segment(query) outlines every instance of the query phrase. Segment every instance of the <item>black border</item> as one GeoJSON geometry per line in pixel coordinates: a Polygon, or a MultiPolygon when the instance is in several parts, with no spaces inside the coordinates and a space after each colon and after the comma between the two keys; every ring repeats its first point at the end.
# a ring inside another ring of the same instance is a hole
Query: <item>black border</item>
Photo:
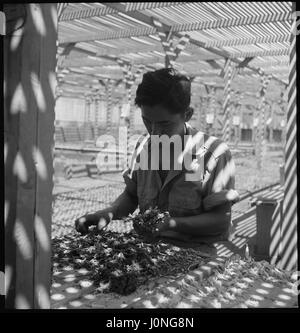
{"type": "MultiPolygon", "coordinates": [[[[119,309],[115,310],[111,309],[82,309],[78,310],[74,309],[60,310],[13,310],[4,309],[4,296],[0,296],[0,312],[4,312],[9,319],[12,314],[25,314],[27,319],[32,319],[27,315],[32,313],[47,314],[51,313],[55,314],[76,315],[79,313],[83,313],[89,316],[93,315],[93,321],[88,321],[89,324],[96,324],[98,329],[105,328],[105,324],[106,320],[111,320],[114,316],[120,319],[133,319],[148,318],[152,316],[167,318],[177,317],[194,318],[195,328],[198,329],[205,325],[205,318],[209,320],[210,327],[216,327],[218,322],[212,320],[211,314],[224,314],[227,319],[229,314],[256,314],[262,313],[264,318],[268,318],[267,314],[277,315],[275,314],[299,313],[299,309],[285,308],[280,308],[268,309],[264,308],[252,309],[138,309],[126,310],[119,309]],[[96,319],[94,316],[96,313],[96,319]]],[[[0,36],[1,47],[0,58],[0,69],[1,73],[0,78],[0,97],[2,110],[4,110],[3,81],[3,45],[4,37],[0,36]]],[[[5,242],[4,223],[4,211],[3,213],[0,225],[1,244],[0,271],[4,272],[4,246],[5,242]]],[[[230,322],[224,318],[220,323],[225,328],[243,328],[234,322],[230,322]]],[[[296,51],[297,57],[297,72],[300,73],[299,68],[299,34],[296,40],[297,49],[296,51]]],[[[1,122],[1,132],[2,148],[4,145],[4,124],[4,120],[2,117],[1,122]]],[[[297,104],[300,105],[299,98],[299,83],[300,79],[298,77],[297,84],[297,104]]],[[[2,199],[2,212],[4,205],[4,182],[2,177],[3,185],[3,191],[1,191],[2,199]]],[[[299,134],[297,131],[297,146],[299,150],[299,134]]],[[[300,5],[296,1],[296,10],[300,11],[300,5]]],[[[3,151],[1,148],[1,156],[3,162],[4,160],[3,151]]],[[[3,4],[0,2],[0,10],[3,11],[3,4]]],[[[299,117],[297,114],[297,125],[299,125],[299,117]]],[[[297,165],[297,173],[299,173],[299,162],[297,165]]],[[[74,322],[79,324],[80,318],[74,322]]],[[[247,328],[247,324],[245,321],[244,328],[247,328]]],[[[299,234],[299,222],[298,224],[298,236],[299,234]]],[[[298,268],[300,261],[298,256],[298,268]]],[[[299,236],[298,238],[298,249],[299,247],[299,236]]],[[[4,111],[1,116],[4,117],[4,111]]],[[[250,322],[249,328],[252,327],[250,322]]],[[[4,161],[3,163],[3,171],[4,169],[4,161]]],[[[23,323],[24,315],[21,324],[23,323]]],[[[298,149],[297,154],[298,157],[298,149]]]]}

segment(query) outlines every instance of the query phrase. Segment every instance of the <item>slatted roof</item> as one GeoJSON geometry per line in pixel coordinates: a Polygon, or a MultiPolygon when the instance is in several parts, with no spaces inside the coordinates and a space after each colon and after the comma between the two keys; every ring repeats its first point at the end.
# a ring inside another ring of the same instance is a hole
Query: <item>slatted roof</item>
{"type": "MultiPolygon", "coordinates": [[[[60,55],[59,68],[60,88],[79,93],[90,93],[91,87],[95,89],[100,88],[99,79],[111,78],[117,80],[123,78],[123,71],[115,59],[123,59],[133,64],[133,72],[137,71],[139,65],[145,65],[152,69],[165,67],[165,54],[156,29],[152,23],[152,18],[158,19],[167,31],[171,32],[175,44],[186,34],[190,36],[190,41],[176,61],[174,67],[188,75],[197,77],[193,82],[213,84],[221,86],[223,82],[220,73],[226,58],[231,58],[237,65],[244,61],[248,64],[237,77],[238,86],[248,75],[256,75],[262,70],[265,74],[272,75],[275,82],[283,87],[288,82],[289,50],[289,43],[291,19],[291,2],[144,2],[124,3],[66,3],[59,20],[58,35],[59,44],[58,51],[60,55]]],[[[122,91],[122,86],[115,91],[122,91]]]]}

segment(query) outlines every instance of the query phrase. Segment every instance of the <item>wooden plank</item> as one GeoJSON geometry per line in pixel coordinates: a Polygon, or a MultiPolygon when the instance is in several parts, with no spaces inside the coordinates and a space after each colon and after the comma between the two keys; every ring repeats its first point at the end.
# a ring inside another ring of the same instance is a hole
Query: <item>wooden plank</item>
{"type": "MultiPolygon", "coordinates": [[[[204,42],[190,38],[190,43],[194,45],[196,45],[207,50],[208,51],[218,55],[222,57],[228,58],[232,58],[231,57],[230,53],[224,50],[220,50],[215,48],[209,47],[206,46],[204,42]]],[[[135,12],[133,13],[128,13],[128,16],[130,16],[142,22],[147,24],[152,25],[152,18],[140,12],[135,12]]],[[[103,3],[107,6],[111,8],[117,9],[119,11],[124,13],[124,5],[120,3],[103,3]]],[[[175,34],[173,35],[179,37],[183,37],[180,33],[173,30],[173,27],[163,24],[164,29],[167,31],[171,31],[175,34]]],[[[263,74],[263,71],[260,69],[248,66],[246,67],[252,70],[252,71],[257,73],[259,74],[263,74]]],[[[272,78],[277,81],[286,85],[287,85],[287,83],[277,78],[273,75],[272,78]]],[[[239,60],[235,59],[231,59],[233,62],[239,64],[240,62],[239,60]]],[[[288,15],[291,15],[290,11],[288,15]]]]}
{"type": "MultiPolygon", "coordinates": [[[[23,106],[13,108],[14,112],[11,112],[12,99],[19,82],[21,82],[21,70],[15,70],[16,65],[21,64],[22,58],[21,47],[22,49],[22,41],[21,37],[23,32],[23,28],[18,34],[8,36],[3,40],[4,76],[5,87],[4,96],[4,141],[6,154],[5,163],[5,208],[6,212],[5,227],[5,290],[6,288],[5,305],[6,308],[14,308],[16,296],[16,282],[17,276],[16,263],[17,249],[14,237],[14,231],[16,218],[17,194],[19,185],[17,176],[13,171],[13,167],[18,151],[20,120],[21,113],[19,111],[23,106]],[[14,52],[10,52],[11,45],[15,45],[14,52]]],[[[7,7],[4,7],[4,11],[7,17],[9,17],[7,7]]],[[[9,10],[13,11],[12,5],[10,5],[9,10]]],[[[16,13],[18,10],[17,6],[14,5],[16,13]]]]}
{"type": "Polygon", "coordinates": [[[69,3],[58,3],[57,6],[57,14],[59,21],[61,17],[62,17],[63,13],[67,7],[68,7],[69,3]]]}
{"type": "Polygon", "coordinates": [[[284,11],[280,13],[272,12],[264,13],[258,13],[258,15],[252,16],[249,15],[237,17],[223,18],[217,20],[209,21],[192,22],[192,23],[172,25],[172,31],[176,32],[191,31],[203,31],[219,29],[238,27],[258,25],[259,24],[274,22],[285,22],[291,20],[291,12],[287,11],[284,11]]]}
{"type": "MultiPolygon", "coordinates": [[[[297,87],[296,48],[296,35],[292,32],[296,31],[297,22],[295,17],[292,26],[291,24],[290,47],[290,69],[289,76],[288,99],[288,111],[286,121],[286,132],[285,155],[284,176],[285,180],[283,208],[283,216],[281,236],[281,254],[282,258],[280,264],[282,268],[289,270],[297,270],[298,253],[297,246],[297,207],[298,205],[297,194],[297,123],[296,119],[297,115],[297,87]]],[[[296,4],[294,1],[292,4],[291,12],[296,11],[296,4]]]]}
{"type": "Polygon", "coordinates": [[[206,43],[207,46],[220,48],[228,46],[230,47],[243,45],[260,44],[275,43],[279,43],[288,42],[289,40],[289,34],[284,34],[282,35],[269,35],[250,37],[244,37],[225,39],[218,39],[212,40],[206,43]]]}
{"type": "MultiPolygon", "coordinates": [[[[254,16],[245,16],[230,18],[205,21],[202,20],[189,23],[170,25],[170,29],[175,33],[195,31],[202,31],[238,27],[242,27],[248,25],[253,26],[264,23],[277,22],[289,22],[291,19],[291,12],[282,12],[277,15],[271,14],[265,15],[265,13],[254,16]]],[[[125,30],[114,32],[109,32],[93,34],[80,37],[80,41],[105,40],[110,40],[122,38],[137,37],[148,36],[151,34],[155,34],[155,29],[150,27],[143,27],[139,28],[125,30]]],[[[126,6],[116,2],[112,7],[110,3],[102,3],[108,6],[104,9],[101,9],[78,11],[78,13],[72,13],[72,19],[80,19],[88,17],[99,16],[94,14],[98,11],[113,13],[117,14],[119,11],[125,13],[129,16],[133,15],[137,16],[140,12],[131,11],[127,12],[126,10],[126,6]]],[[[59,40],[61,43],[66,42],[74,42],[76,37],[66,37],[59,40]]],[[[277,35],[278,41],[280,41],[283,35],[277,35]]],[[[71,13],[66,13],[63,17],[68,15],[71,19],[71,13]]],[[[241,38],[237,38],[236,40],[241,40],[241,38]]],[[[144,22],[140,19],[135,17],[135,18],[144,22]]],[[[277,42],[276,37],[274,42],[277,42]]],[[[213,43],[207,45],[212,45],[213,43]]]]}
{"type": "MultiPolygon", "coordinates": [[[[52,212],[52,204],[53,176],[54,172],[53,163],[54,146],[55,98],[55,93],[52,86],[55,82],[57,27],[56,11],[57,7],[57,3],[50,3],[46,4],[35,4],[36,8],[41,7],[41,18],[44,22],[46,29],[46,34],[40,39],[38,76],[44,96],[44,105],[38,105],[37,112],[37,147],[41,156],[36,155],[36,170],[37,174],[36,179],[36,216],[34,228],[35,234],[35,267],[34,274],[35,296],[34,308],[50,308],[51,265],[51,234],[52,212]]],[[[68,4],[65,4],[64,10],[68,4]]]]}
{"type": "Polygon", "coordinates": [[[238,66],[238,68],[242,68],[249,64],[254,58],[255,57],[246,57],[238,66]]]}
{"type": "Polygon", "coordinates": [[[6,120],[8,153],[6,166],[7,176],[7,188],[6,197],[10,210],[6,223],[6,248],[9,253],[7,258],[7,269],[11,276],[6,297],[6,308],[49,308],[50,303],[51,257],[50,241],[52,198],[52,177],[53,173],[52,156],[52,148],[54,140],[54,94],[55,72],[56,36],[56,22],[52,15],[56,15],[56,4],[26,4],[27,19],[23,29],[19,30],[16,34],[7,38],[7,45],[5,55],[7,67],[6,77],[7,87],[7,94],[5,98],[5,114],[6,120]]]}
{"type": "MultiPolygon", "coordinates": [[[[95,7],[94,9],[90,9],[74,11],[67,13],[62,15],[59,21],[69,21],[77,19],[85,19],[93,17],[99,17],[118,13],[118,11],[114,9],[106,7],[95,7]]],[[[137,3],[126,3],[125,12],[129,12],[137,10],[141,10],[150,9],[172,7],[184,4],[184,2],[166,2],[168,3],[160,2],[139,2],[137,3]]]]}

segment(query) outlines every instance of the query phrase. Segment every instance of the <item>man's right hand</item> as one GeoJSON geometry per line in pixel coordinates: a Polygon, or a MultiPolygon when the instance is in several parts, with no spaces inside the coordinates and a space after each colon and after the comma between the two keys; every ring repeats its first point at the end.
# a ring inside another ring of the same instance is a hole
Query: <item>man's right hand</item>
{"type": "Polygon", "coordinates": [[[79,233],[83,234],[87,234],[89,230],[89,227],[94,225],[99,227],[97,229],[101,230],[108,225],[111,219],[111,218],[107,212],[99,212],[95,213],[87,214],[75,220],[75,228],[79,233]]]}

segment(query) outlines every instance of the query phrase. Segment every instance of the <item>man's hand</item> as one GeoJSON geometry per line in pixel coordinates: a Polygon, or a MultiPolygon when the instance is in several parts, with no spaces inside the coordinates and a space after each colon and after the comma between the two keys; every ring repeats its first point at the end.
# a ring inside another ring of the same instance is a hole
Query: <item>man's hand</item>
{"type": "Polygon", "coordinates": [[[164,236],[165,233],[169,231],[176,225],[175,218],[172,218],[171,216],[167,216],[157,225],[157,229],[155,233],[155,234],[157,237],[164,236]]]}
{"type": "Polygon", "coordinates": [[[112,218],[112,213],[108,213],[104,211],[100,211],[95,213],[89,214],[87,214],[75,220],[75,228],[79,233],[83,234],[87,234],[90,226],[96,225],[98,228],[98,230],[102,230],[104,228],[108,225],[112,218]]]}
{"type": "Polygon", "coordinates": [[[134,226],[134,228],[138,234],[139,234],[143,237],[146,242],[151,243],[155,243],[159,241],[161,239],[166,236],[168,236],[169,232],[174,232],[170,230],[170,229],[174,223],[175,223],[173,218],[172,220],[172,217],[165,216],[163,220],[159,222],[155,229],[153,230],[151,234],[145,234],[145,233],[142,228],[138,226],[134,226]]]}

